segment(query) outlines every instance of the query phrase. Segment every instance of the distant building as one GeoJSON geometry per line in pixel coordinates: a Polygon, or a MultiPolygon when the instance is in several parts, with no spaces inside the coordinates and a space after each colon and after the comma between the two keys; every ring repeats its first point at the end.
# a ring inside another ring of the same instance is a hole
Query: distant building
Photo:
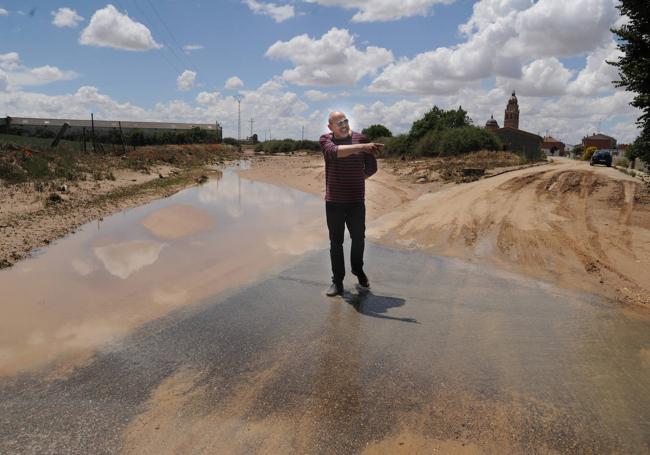
{"type": "Polygon", "coordinates": [[[524,155],[527,159],[534,160],[539,158],[541,147],[543,140],[541,136],[518,129],[519,123],[519,113],[518,101],[514,91],[513,91],[505,110],[504,127],[500,128],[493,116],[486,122],[485,129],[493,132],[500,138],[507,150],[524,155]]]}
{"type": "Polygon", "coordinates": [[[616,151],[617,148],[616,141],[613,137],[608,136],[604,134],[598,133],[583,138],[582,144],[585,149],[589,147],[595,147],[600,150],[604,149],[612,151],[616,151]]]}
{"type": "MultiPolygon", "coordinates": [[[[66,132],[65,136],[81,134],[84,128],[88,134],[92,126],[91,120],[41,118],[13,117],[0,118],[0,131],[11,129],[16,129],[31,134],[48,131],[55,135],[65,122],[70,125],[66,132]]],[[[189,131],[194,128],[199,128],[215,134],[218,143],[222,140],[222,126],[217,122],[211,124],[197,123],[178,123],[121,121],[121,129],[125,135],[134,130],[139,130],[145,135],[151,135],[156,133],[189,131]]],[[[120,128],[120,121],[93,120],[95,131],[99,134],[106,134],[120,128]]]]}
{"type": "Polygon", "coordinates": [[[504,144],[507,150],[522,154],[528,159],[533,160],[538,159],[543,139],[539,135],[527,132],[522,130],[509,127],[504,127],[495,131],[495,133],[501,140],[504,144]]]}
{"type": "Polygon", "coordinates": [[[543,139],[541,146],[542,151],[544,151],[547,155],[556,156],[565,156],[565,144],[549,135],[546,135],[543,139]]]}
{"type": "Polygon", "coordinates": [[[490,120],[487,121],[485,127],[486,129],[494,132],[495,131],[499,129],[499,126],[497,122],[493,117],[492,114],[490,120]]]}
{"type": "Polygon", "coordinates": [[[507,106],[505,110],[504,123],[504,127],[507,127],[517,129],[519,128],[519,112],[518,101],[514,89],[511,96],[508,101],[507,106]]]}

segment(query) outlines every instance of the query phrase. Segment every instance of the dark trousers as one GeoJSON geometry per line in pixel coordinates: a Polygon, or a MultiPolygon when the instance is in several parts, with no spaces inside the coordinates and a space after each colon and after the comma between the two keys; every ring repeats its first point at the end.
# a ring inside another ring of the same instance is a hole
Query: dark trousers
{"type": "Polygon", "coordinates": [[[345,275],[345,268],[343,247],[345,228],[346,224],[350,234],[351,240],[351,251],[350,255],[351,263],[351,270],[354,275],[363,271],[363,262],[365,231],[365,206],[364,202],[349,203],[342,203],[326,202],[326,215],[330,241],[330,255],[333,275],[331,279],[335,282],[342,282],[345,275]]]}

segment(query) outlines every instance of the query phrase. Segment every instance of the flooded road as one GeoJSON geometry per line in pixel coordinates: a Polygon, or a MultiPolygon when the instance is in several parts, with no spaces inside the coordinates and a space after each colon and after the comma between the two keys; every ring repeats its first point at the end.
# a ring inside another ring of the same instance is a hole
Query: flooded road
{"type": "Polygon", "coordinates": [[[226,169],[221,178],[161,200],[85,225],[76,233],[55,243],[42,253],[11,268],[0,271],[1,306],[0,333],[0,376],[43,365],[54,360],[61,364],[76,362],[92,353],[98,346],[117,339],[135,328],[172,310],[257,278],[271,268],[316,247],[320,248],[327,239],[322,220],[322,202],[319,198],[289,189],[240,179],[233,169],[226,169]]]}
{"type": "Polygon", "coordinates": [[[106,220],[95,233],[85,230],[53,246],[41,256],[0,274],[1,284],[23,298],[21,305],[3,302],[2,339],[4,377],[0,378],[0,453],[341,453],[641,454],[650,452],[650,319],[626,313],[594,297],[560,290],[544,283],[458,261],[368,244],[366,257],[373,290],[364,297],[348,290],[343,298],[330,299],[322,295],[330,274],[323,224],[322,200],[268,185],[252,184],[226,172],[220,181],[106,220]],[[89,342],[98,350],[81,362],[45,363],[89,342]],[[207,277],[219,272],[228,285],[221,288],[207,277]],[[259,194],[258,203],[247,205],[245,194],[259,194]],[[173,223],[181,212],[184,223],[173,223]]]}

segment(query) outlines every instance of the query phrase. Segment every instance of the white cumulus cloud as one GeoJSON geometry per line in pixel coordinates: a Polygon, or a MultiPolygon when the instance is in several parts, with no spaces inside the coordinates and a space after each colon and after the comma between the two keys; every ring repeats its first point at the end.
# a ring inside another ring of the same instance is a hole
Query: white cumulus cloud
{"type": "Polygon", "coordinates": [[[451,4],[455,0],[403,0],[397,3],[393,0],[304,0],[310,3],[315,3],[325,6],[333,6],[356,10],[357,11],[352,18],[352,22],[382,22],[391,21],[406,17],[419,16],[425,16],[432,13],[432,7],[437,4],[451,4]]]}
{"type": "Polygon", "coordinates": [[[12,70],[17,69],[20,65],[20,58],[18,52],[10,52],[5,54],[0,54],[0,68],[7,70],[12,70]]]}
{"type": "Polygon", "coordinates": [[[345,29],[340,29],[333,27],[319,39],[314,39],[305,34],[297,36],[288,41],[277,41],[267,51],[265,56],[276,59],[288,59],[296,66],[283,72],[282,77],[289,82],[299,85],[319,85],[323,86],[344,85],[353,85],[365,76],[375,74],[379,68],[393,61],[393,55],[391,51],[383,48],[368,46],[364,51],[356,48],[353,36],[345,29]]]}
{"type": "Polygon", "coordinates": [[[8,16],[9,14],[9,13],[6,9],[2,8],[0,8],[0,16],[8,16]]]}
{"type": "Polygon", "coordinates": [[[0,69],[3,73],[5,82],[4,87],[4,91],[13,91],[25,86],[42,85],[58,81],[75,79],[79,75],[75,72],[70,70],[62,70],[57,67],[49,65],[34,68],[30,68],[21,63],[20,57],[17,52],[10,52],[5,54],[0,54],[0,69]]]}
{"type": "Polygon", "coordinates": [[[244,86],[243,82],[240,78],[236,76],[232,76],[227,80],[225,84],[225,88],[228,90],[232,90],[240,88],[244,86]]]}
{"type": "MultiPolygon", "coordinates": [[[[613,0],[540,0],[534,3],[527,0],[482,0],[474,4],[471,18],[459,27],[466,40],[454,46],[442,47],[421,53],[412,58],[404,58],[388,66],[370,85],[370,91],[386,93],[442,94],[456,91],[468,82],[499,76],[503,78],[520,79],[525,76],[524,68],[536,60],[584,55],[602,46],[611,40],[610,28],[620,18],[613,0]]],[[[538,88],[538,93],[544,92],[538,88]]]]}
{"type": "Polygon", "coordinates": [[[81,16],[73,9],[65,7],[61,7],[56,11],[52,11],[51,14],[53,17],[52,24],[58,27],[66,27],[73,28],[77,26],[79,22],[85,19],[81,16]]]}
{"type": "Polygon", "coordinates": [[[68,80],[74,79],[78,76],[76,72],[72,71],[65,71],[54,66],[46,65],[44,66],[14,73],[11,76],[11,83],[18,86],[37,85],[42,85],[57,81],[68,80]]]}
{"type": "Polygon", "coordinates": [[[4,92],[7,91],[8,85],[8,77],[5,71],[0,69],[0,92],[4,92]]]}
{"type": "Polygon", "coordinates": [[[321,91],[315,90],[308,90],[304,92],[304,94],[309,100],[314,101],[321,101],[329,98],[332,96],[329,94],[321,91]]]}
{"type": "Polygon", "coordinates": [[[520,79],[497,78],[497,86],[504,86],[504,90],[516,90],[520,95],[541,97],[558,96],[566,93],[569,82],[573,75],[556,57],[550,58],[538,59],[525,66],[522,70],[522,75],[520,79]]]}
{"type": "Polygon", "coordinates": [[[611,89],[613,81],[620,79],[617,68],[606,62],[615,62],[624,54],[617,48],[616,44],[613,40],[607,45],[595,50],[588,55],[586,61],[586,66],[579,73],[575,81],[573,81],[568,89],[570,93],[587,96],[591,96],[611,89]]]}
{"type": "Polygon", "coordinates": [[[84,45],[88,45],[134,51],[143,51],[162,47],[154,40],[150,31],[146,26],[133,20],[127,15],[120,12],[114,6],[109,4],[104,8],[96,11],[93,15],[88,26],[82,32],[78,42],[84,45]]]}
{"type": "Polygon", "coordinates": [[[214,92],[208,92],[202,91],[197,95],[196,100],[197,103],[205,105],[208,104],[214,104],[218,99],[219,101],[220,93],[216,91],[214,92]]]}
{"type": "Polygon", "coordinates": [[[254,0],[243,0],[243,3],[247,5],[251,11],[252,11],[256,14],[261,14],[269,16],[279,23],[295,16],[294,6],[290,5],[277,5],[274,3],[265,3],[254,0]]]}
{"type": "Polygon", "coordinates": [[[196,72],[189,70],[185,70],[182,74],[178,76],[177,81],[177,86],[178,90],[182,91],[186,91],[190,90],[194,88],[197,74],[196,72]]]}

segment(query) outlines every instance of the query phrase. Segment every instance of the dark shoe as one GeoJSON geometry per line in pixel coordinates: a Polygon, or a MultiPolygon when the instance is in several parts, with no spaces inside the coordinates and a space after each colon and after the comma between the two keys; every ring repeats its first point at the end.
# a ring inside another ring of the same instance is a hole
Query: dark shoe
{"type": "Polygon", "coordinates": [[[342,283],[332,283],[326,292],[326,296],[330,297],[342,295],[344,291],[342,283]]]}
{"type": "Polygon", "coordinates": [[[370,286],[368,278],[365,273],[362,271],[357,273],[353,272],[357,277],[358,281],[357,289],[361,291],[367,292],[369,290],[370,286]]]}
{"type": "Polygon", "coordinates": [[[361,286],[365,288],[370,288],[370,282],[368,282],[368,278],[365,273],[364,274],[362,270],[361,272],[351,272],[356,276],[359,281],[359,286],[361,286]]]}

